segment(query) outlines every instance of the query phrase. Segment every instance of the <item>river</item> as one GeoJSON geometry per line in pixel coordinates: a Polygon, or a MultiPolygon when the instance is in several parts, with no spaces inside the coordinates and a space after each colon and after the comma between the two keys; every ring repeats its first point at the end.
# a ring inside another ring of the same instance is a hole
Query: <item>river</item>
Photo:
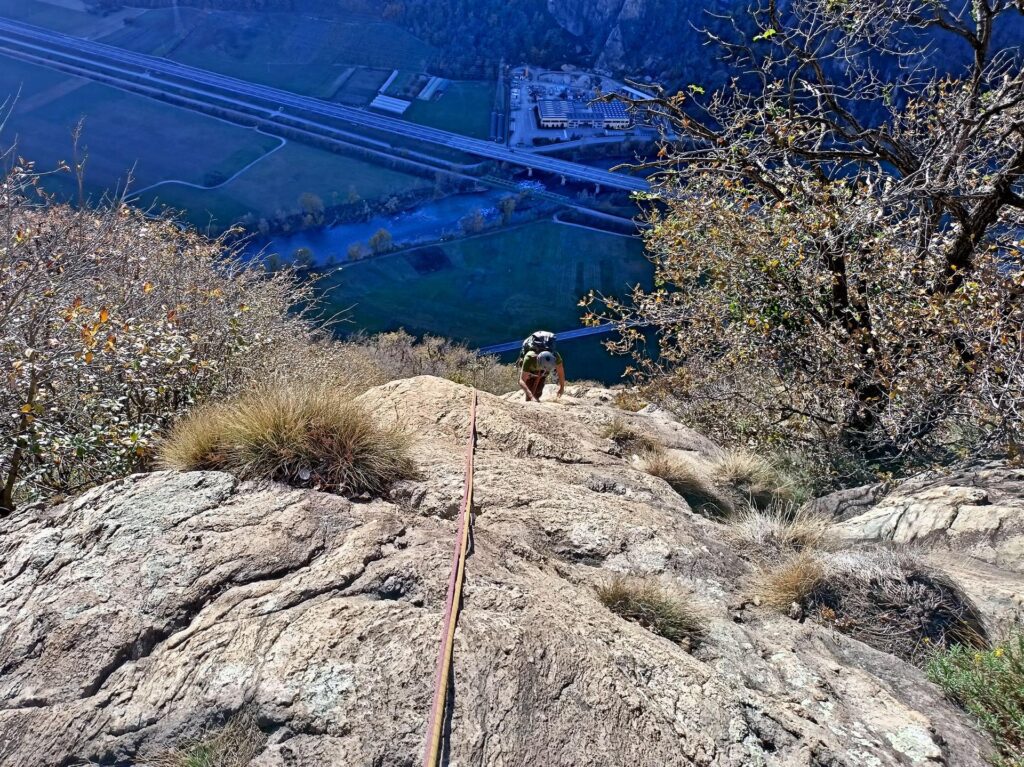
{"type": "Polygon", "coordinates": [[[494,191],[454,195],[429,202],[411,211],[401,212],[391,216],[379,215],[365,222],[343,224],[255,241],[248,249],[250,253],[261,252],[265,255],[277,254],[284,261],[290,260],[299,249],[307,249],[313,254],[313,263],[320,268],[348,261],[347,252],[352,243],[361,243],[365,248],[370,237],[380,230],[385,228],[391,235],[394,243],[415,244],[419,242],[435,241],[447,234],[456,235],[459,231],[459,221],[475,210],[482,210],[486,217],[492,219],[498,216],[497,206],[502,198],[508,196],[509,191],[494,191]]]}

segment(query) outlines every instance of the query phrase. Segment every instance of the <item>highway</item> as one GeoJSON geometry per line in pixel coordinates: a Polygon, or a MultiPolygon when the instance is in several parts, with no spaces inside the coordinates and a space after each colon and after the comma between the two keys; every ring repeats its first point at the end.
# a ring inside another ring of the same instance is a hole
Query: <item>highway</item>
{"type": "MultiPolygon", "coordinates": [[[[618,326],[614,324],[604,324],[597,326],[577,328],[556,333],[557,338],[560,343],[566,341],[589,336],[605,334],[616,330],[618,326]]],[[[521,349],[523,338],[484,347],[477,350],[482,354],[500,354],[521,349]]]]}
{"type": "MultiPolygon", "coordinates": [[[[214,103],[224,101],[245,105],[260,113],[288,109],[462,152],[481,157],[587,182],[606,188],[640,192],[649,190],[649,184],[643,179],[505,147],[501,144],[472,138],[383,115],[238,79],[164,59],[78,38],[0,17],[0,51],[65,71],[70,64],[80,73],[108,83],[119,75],[125,83],[145,84],[147,90],[172,96],[183,90],[205,97],[214,103]]],[[[332,131],[331,125],[321,125],[325,130],[332,131]]],[[[149,95],[137,88],[126,89],[149,95]]]]}

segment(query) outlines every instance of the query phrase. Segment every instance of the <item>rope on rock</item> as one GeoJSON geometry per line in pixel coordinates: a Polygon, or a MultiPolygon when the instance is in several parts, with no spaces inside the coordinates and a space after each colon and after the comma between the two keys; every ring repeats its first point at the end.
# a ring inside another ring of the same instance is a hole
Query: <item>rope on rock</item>
{"type": "Polygon", "coordinates": [[[476,425],[477,415],[477,392],[474,388],[471,397],[468,444],[466,449],[464,490],[458,522],[458,533],[455,543],[445,611],[442,624],[443,632],[437,658],[433,703],[428,723],[424,767],[436,767],[440,752],[450,671],[453,653],[453,641],[461,603],[461,596],[472,518],[474,460],[477,437],[476,425]]]}

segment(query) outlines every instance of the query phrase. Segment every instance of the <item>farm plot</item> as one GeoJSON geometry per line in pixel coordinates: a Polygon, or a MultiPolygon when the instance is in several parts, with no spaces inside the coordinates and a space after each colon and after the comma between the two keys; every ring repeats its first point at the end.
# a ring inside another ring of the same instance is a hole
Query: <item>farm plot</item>
{"type": "Polygon", "coordinates": [[[429,101],[416,100],[405,114],[405,119],[421,124],[477,138],[486,139],[490,137],[490,122],[495,93],[495,85],[489,82],[477,81],[456,81],[449,84],[441,96],[429,101]]]}

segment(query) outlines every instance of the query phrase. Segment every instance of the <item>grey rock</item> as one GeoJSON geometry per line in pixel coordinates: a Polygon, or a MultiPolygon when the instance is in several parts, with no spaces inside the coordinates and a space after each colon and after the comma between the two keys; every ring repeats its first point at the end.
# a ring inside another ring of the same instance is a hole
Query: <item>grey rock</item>
{"type": "MultiPolygon", "coordinates": [[[[461,479],[469,390],[449,382],[425,377],[387,384],[360,398],[383,421],[398,419],[416,436],[414,451],[424,476],[388,499],[356,504],[336,496],[272,485],[242,484],[218,473],[155,473],[106,485],[62,506],[18,515],[0,526],[0,763],[28,767],[75,763],[138,764],[247,706],[271,736],[255,767],[307,765],[412,765],[420,762],[455,527],[449,510],[461,479]]],[[[750,605],[734,620],[750,567],[734,555],[717,525],[695,514],[666,484],[605,451],[598,427],[613,414],[586,396],[539,405],[480,395],[476,525],[455,649],[450,765],[794,766],[799,765],[981,767],[991,744],[918,671],[851,639],[750,605]],[[707,637],[689,651],[607,611],[592,587],[615,571],[646,572],[689,594],[707,619],[707,637]],[[607,492],[605,480],[629,492],[607,492]]],[[[697,453],[715,448],[661,414],[634,417],[697,453]]]]}
{"type": "Polygon", "coordinates": [[[878,541],[908,546],[924,554],[932,564],[953,576],[965,591],[989,616],[995,625],[1013,623],[1024,607],[1024,470],[998,461],[948,472],[924,475],[903,483],[873,508],[834,527],[837,536],[848,541],[878,541]]]}

